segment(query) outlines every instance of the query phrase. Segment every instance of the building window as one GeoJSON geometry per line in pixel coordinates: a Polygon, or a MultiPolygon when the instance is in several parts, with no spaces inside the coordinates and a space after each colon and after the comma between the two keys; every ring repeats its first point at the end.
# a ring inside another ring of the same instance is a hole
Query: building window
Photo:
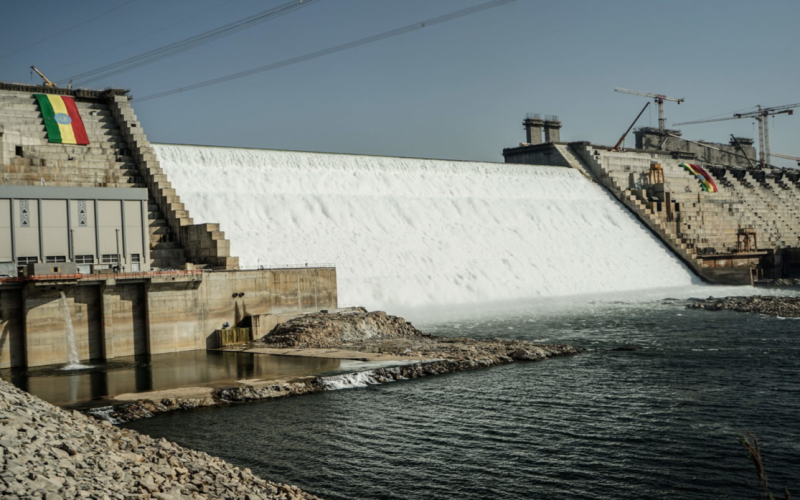
{"type": "Polygon", "coordinates": [[[66,257],[64,256],[46,256],[46,263],[65,263],[66,261],[66,257]]]}
{"type": "Polygon", "coordinates": [[[18,257],[17,262],[21,265],[25,265],[38,262],[38,257],[18,257]]]}
{"type": "Polygon", "coordinates": [[[76,255],[75,258],[75,263],[78,264],[93,264],[94,262],[94,256],[92,255],[76,255]]]}
{"type": "Polygon", "coordinates": [[[119,256],[116,254],[106,254],[102,255],[102,263],[107,264],[118,264],[119,262],[119,256]]]}
{"type": "Polygon", "coordinates": [[[140,254],[131,254],[131,270],[135,272],[137,272],[141,270],[140,258],[140,254]]]}
{"type": "Polygon", "coordinates": [[[22,157],[23,155],[23,150],[22,146],[15,146],[15,155],[19,157],[22,157]]]}

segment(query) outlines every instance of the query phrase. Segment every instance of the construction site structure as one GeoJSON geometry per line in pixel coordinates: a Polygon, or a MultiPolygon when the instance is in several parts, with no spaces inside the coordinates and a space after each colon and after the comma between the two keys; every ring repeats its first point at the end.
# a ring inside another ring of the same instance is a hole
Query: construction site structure
{"type": "Polygon", "coordinates": [[[615,91],[617,92],[653,98],[658,105],[659,123],[659,130],[662,135],[666,132],[666,120],[664,112],[664,102],[669,101],[676,102],[678,105],[686,100],[683,98],[676,98],[670,97],[660,94],[642,92],[621,88],[616,88],[615,91]]]}
{"type": "Polygon", "coordinates": [[[781,114],[793,115],[795,108],[800,107],[800,103],[771,107],[762,108],[759,104],[754,111],[743,113],[736,113],[729,117],[689,121],[676,124],[674,125],[690,125],[716,122],[747,118],[752,118],[757,121],[759,129],[759,163],[763,169],[770,165],[770,161],[769,117],[781,114]]]}
{"type": "Polygon", "coordinates": [[[624,150],[587,142],[559,142],[513,147],[502,150],[506,163],[570,167],[607,189],[699,276],[710,283],[737,284],[800,282],[800,169],[751,168],[746,159],[755,155],[752,139],[733,137],[728,145],[706,143],[679,137],[680,131],[666,130],[662,137],[657,128],[637,129],[637,148],[624,150]],[[664,141],[667,150],[658,149],[659,140],[664,141]]]}

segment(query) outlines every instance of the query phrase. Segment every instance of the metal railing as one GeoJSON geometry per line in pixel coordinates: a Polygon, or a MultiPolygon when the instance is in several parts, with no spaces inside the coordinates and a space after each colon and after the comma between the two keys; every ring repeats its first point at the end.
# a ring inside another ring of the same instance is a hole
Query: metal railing
{"type": "Polygon", "coordinates": [[[158,276],[178,276],[201,275],[203,271],[197,270],[173,270],[169,271],[155,271],[137,272],[115,273],[99,273],[82,275],[81,279],[86,280],[111,279],[137,279],[150,278],[158,276]]]}
{"type": "Polygon", "coordinates": [[[222,269],[203,269],[203,272],[221,272],[244,271],[273,270],[296,269],[329,268],[334,268],[337,266],[332,263],[305,263],[301,264],[271,265],[261,265],[253,267],[239,267],[235,269],[228,270],[222,269]]]}
{"type": "Polygon", "coordinates": [[[39,281],[62,280],[76,280],[80,279],[82,275],[78,273],[69,274],[65,273],[58,273],[56,274],[42,274],[30,275],[24,278],[30,281],[39,281]]]}
{"type": "Polygon", "coordinates": [[[108,279],[142,279],[160,276],[197,276],[202,275],[202,271],[198,270],[175,270],[171,271],[158,271],[115,273],[106,273],[86,274],[76,273],[44,274],[4,278],[0,278],[0,283],[9,283],[29,281],[60,281],[75,280],[94,281],[108,279]]]}

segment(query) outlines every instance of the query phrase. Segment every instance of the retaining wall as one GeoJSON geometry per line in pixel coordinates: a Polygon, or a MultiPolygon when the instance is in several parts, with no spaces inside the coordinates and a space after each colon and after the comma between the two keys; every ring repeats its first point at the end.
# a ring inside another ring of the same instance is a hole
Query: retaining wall
{"type": "Polygon", "coordinates": [[[336,268],[281,269],[217,272],[178,276],[154,276],[148,279],[114,280],[86,283],[53,283],[14,282],[0,284],[0,368],[62,364],[67,362],[67,343],[61,293],[65,294],[73,325],[75,342],[81,359],[111,359],[139,354],[157,354],[217,347],[213,332],[226,323],[237,325],[251,315],[309,312],[337,308],[336,268]]]}

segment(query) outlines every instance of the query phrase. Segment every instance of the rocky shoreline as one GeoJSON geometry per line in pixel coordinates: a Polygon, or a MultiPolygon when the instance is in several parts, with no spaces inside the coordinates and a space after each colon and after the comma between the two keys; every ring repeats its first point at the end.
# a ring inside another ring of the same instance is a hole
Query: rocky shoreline
{"type": "Polygon", "coordinates": [[[305,377],[286,381],[245,384],[235,387],[214,389],[208,397],[194,398],[171,397],[154,400],[145,399],[87,411],[91,415],[117,423],[128,422],[172,411],[224,405],[320,392],[348,387],[383,383],[483,368],[520,361],[532,361],[578,353],[574,347],[564,344],[543,344],[517,340],[438,337],[423,333],[401,318],[380,311],[368,312],[362,308],[351,309],[331,314],[318,313],[302,316],[279,325],[263,338],[237,349],[258,352],[259,348],[293,348],[302,353],[304,349],[341,349],[356,353],[390,355],[402,365],[327,377],[305,377]]]}
{"type": "Polygon", "coordinates": [[[4,381],[0,381],[0,497],[7,500],[35,499],[58,500],[78,498],[110,500],[154,499],[167,500],[211,499],[276,500],[321,500],[293,486],[271,482],[206,453],[188,449],[163,439],[157,440],[128,429],[120,429],[105,421],[99,421],[75,411],[70,412],[60,409],[25,392],[4,381]]]}
{"type": "Polygon", "coordinates": [[[728,297],[700,299],[694,298],[688,300],[687,309],[702,309],[712,311],[729,310],[739,312],[761,314],[779,317],[790,318],[800,317],[800,297],[747,296],[728,297]]]}

